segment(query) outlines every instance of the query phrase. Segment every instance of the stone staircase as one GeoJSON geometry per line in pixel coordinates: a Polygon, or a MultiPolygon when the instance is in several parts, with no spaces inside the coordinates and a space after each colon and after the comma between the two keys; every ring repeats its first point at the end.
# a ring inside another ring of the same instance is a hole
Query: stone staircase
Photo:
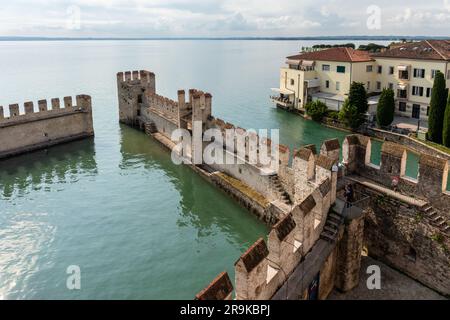
{"type": "Polygon", "coordinates": [[[269,177],[270,180],[272,185],[278,194],[282,202],[289,206],[293,206],[293,202],[289,195],[282,185],[279,179],[279,176],[277,175],[273,175],[269,177]]]}
{"type": "Polygon", "coordinates": [[[447,219],[444,217],[439,213],[428,203],[421,207],[421,211],[423,212],[425,216],[433,225],[437,227],[444,233],[448,235],[450,235],[450,226],[447,219]]]}
{"type": "Polygon", "coordinates": [[[147,135],[151,135],[158,132],[158,131],[155,124],[152,122],[147,122],[145,125],[145,132],[147,135]]]}
{"type": "Polygon", "coordinates": [[[324,240],[332,243],[336,241],[338,236],[340,227],[344,221],[343,210],[344,212],[344,205],[342,205],[342,201],[338,201],[333,208],[329,213],[323,230],[321,234],[320,238],[324,240]]]}

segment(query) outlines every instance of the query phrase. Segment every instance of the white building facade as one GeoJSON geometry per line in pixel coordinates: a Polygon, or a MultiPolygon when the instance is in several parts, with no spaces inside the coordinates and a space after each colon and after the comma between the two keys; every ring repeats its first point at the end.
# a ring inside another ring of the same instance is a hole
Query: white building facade
{"type": "Polygon", "coordinates": [[[360,82],[364,84],[368,93],[369,113],[375,114],[378,102],[379,95],[384,88],[394,89],[396,101],[396,115],[424,120],[428,119],[429,107],[435,73],[440,70],[445,76],[448,89],[450,85],[450,41],[444,40],[431,40],[397,45],[383,52],[374,54],[349,48],[334,48],[287,57],[286,66],[280,69],[280,87],[273,90],[278,93],[271,98],[278,107],[296,109],[303,112],[307,101],[319,100],[325,102],[329,109],[339,111],[347,97],[352,82],[360,82]]]}

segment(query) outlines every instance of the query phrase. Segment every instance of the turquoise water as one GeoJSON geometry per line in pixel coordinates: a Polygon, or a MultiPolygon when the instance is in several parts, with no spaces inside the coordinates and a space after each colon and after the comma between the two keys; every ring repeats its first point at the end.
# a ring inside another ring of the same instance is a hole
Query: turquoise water
{"type": "Polygon", "coordinates": [[[288,54],[296,53],[302,47],[313,43],[281,41],[88,41],[84,42],[0,42],[0,89],[0,105],[84,93],[93,97],[96,139],[82,141],[0,162],[0,298],[87,299],[190,299],[219,273],[227,269],[233,278],[233,263],[256,239],[267,234],[267,228],[220,191],[211,186],[188,168],[174,165],[166,151],[142,133],[118,124],[116,71],[147,69],[156,73],[158,93],[174,98],[178,89],[198,88],[213,93],[213,115],[246,128],[280,128],[282,142],[294,147],[309,143],[319,144],[325,139],[333,137],[343,138],[346,133],[323,127],[272,107],[269,102],[270,88],[278,86],[280,66],[288,54]],[[66,287],[66,270],[71,264],[81,267],[81,291],[69,291],[66,287]]]}

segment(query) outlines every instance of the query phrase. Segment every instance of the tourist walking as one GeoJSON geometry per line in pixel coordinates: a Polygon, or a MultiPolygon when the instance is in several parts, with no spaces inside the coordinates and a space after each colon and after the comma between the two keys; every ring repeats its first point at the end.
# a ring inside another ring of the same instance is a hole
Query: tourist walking
{"type": "Polygon", "coordinates": [[[353,186],[351,184],[347,184],[345,188],[345,194],[344,194],[346,201],[346,208],[348,208],[352,207],[353,200],[354,196],[353,186]]]}

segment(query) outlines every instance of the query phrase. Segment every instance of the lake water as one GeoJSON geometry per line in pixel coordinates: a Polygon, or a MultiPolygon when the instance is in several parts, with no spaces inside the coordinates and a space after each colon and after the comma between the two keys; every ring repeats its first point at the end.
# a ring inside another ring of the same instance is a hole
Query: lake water
{"type": "MultiPolygon", "coordinates": [[[[319,144],[325,139],[337,137],[342,140],[346,133],[324,127],[272,107],[269,101],[270,88],[279,86],[279,69],[286,56],[315,43],[295,41],[86,41],[82,42],[0,42],[0,105],[84,93],[92,95],[96,138],[52,148],[48,152],[38,152],[0,162],[0,298],[11,299],[190,299],[220,272],[226,270],[233,276],[233,262],[258,238],[267,234],[266,227],[224,194],[204,181],[189,168],[172,164],[169,153],[142,133],[118,124],[116,72],[145,69],[156,73],[158,94],[174,98],[178,89],[198,88],[213,93],[213,115],[245,128],[280,128],[281,142],[293,147],[311,143],[319,144]],[[72,265],[81,267],[81,291],[69,291],[66,287],[66,268],[72,265]]],[[[379,155],[374,155],[374,162],[379,161],[379,155]]]]}

